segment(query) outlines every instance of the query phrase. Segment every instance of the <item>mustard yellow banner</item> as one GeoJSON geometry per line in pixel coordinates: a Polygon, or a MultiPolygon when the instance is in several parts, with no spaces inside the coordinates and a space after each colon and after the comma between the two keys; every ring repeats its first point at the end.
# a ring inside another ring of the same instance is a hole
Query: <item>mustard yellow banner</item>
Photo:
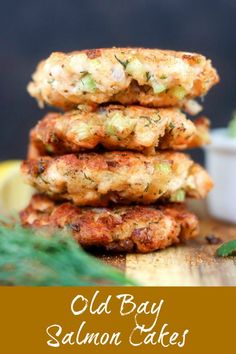
{"type": "Polygon", "coordinates": [[[174,353],[216,353],[221,352],[230,353],[234,350],[235,342],[235,311],[236,288],[175,288],[133,287],[67,288],[63,287],[37,288],[20,288],[1,287],[0,291],[1,301],[1,330],[0,351],[5,354],[20,353],[28,354],[67,353],[174,353]]]}

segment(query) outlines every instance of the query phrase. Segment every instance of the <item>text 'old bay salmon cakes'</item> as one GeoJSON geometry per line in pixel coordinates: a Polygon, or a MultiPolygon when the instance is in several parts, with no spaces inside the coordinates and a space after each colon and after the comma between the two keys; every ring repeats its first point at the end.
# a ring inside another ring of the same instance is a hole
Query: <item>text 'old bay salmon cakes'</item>
{"type": "Polygon", "coordinates": [[[176,152],[159,152],[152,156],[146,156],[139,153],[114,151],[101,154],[95,153],[85,153],[64,155],[57,157],[42,157],[37,159],[33,159],[23,162],[22,169],[26,181],[33,186],[39,191],[59,200],[68,200],[73,201],[76,205],[101,206],[107,206],[110,202],[123,204],[133,203],[150,204],[160,200],[181,201],[185,200],[185,195],[194,198],[204,198],[212,187],[212,182],[206,171],[184,154],[176,152]]]}
{"type": "Polygon", "coordinates": [[[167,50],[136,48],[111,48],[109,49],[101,49],[78,51],[70,53],[55,52],[47,59],[39,63],[28,88],[30,95],[36,98],[42,107],[45,103],[57,107],[68,109],[75,107],[79,104],[92,103],[99,104],[107,102],[118,102],[124,104],[139,104],[145,106],[159,107],[174,106],[183,106],[188,99],[205,95],[219,80],[216,70],[211,66],[211,61],[202,55],[194,53],[171,51],[167,50]]]}
{"type": "Polygon", "coordinates": [[[121,252],[138,252],[145,253],[165,248],[173,244],[195,237],[199,234],[199,225],[197,217],[185,209],[184,205],[177,204],[147,207],[143,206],[118,207],[108,208],[81,208],[70,203],[56,203],[47,197],[40,195],[35,195],[32,199],[30,204],[26,209],[21,212],[20,216],[23,226],[46,230],[52,233],[57,228],[72,232],[73,237],[85,248],[92,247],[100,247],[108,251],[121,252]]]}
{"type": "Polygon", "coordinates": [[[189,119],[179,109],[173,108],[166,108],[154,109],[138,106],[109,105],[94,109],[90,107],[85,107],[62,114],[58,113],[49,113],[31,130],[30,137],[31,142],[29,152],[29,158],[46,155],[58,155],[94,149],[100,145],[109,150],[123,149],[141,151],[148,154],[155,153],[155,149],[175,149],[177,150],[196,147],[204,145],[210,142],[209,131],[209,121],[205,118],[200,118],[193,122],[189,119]]]}

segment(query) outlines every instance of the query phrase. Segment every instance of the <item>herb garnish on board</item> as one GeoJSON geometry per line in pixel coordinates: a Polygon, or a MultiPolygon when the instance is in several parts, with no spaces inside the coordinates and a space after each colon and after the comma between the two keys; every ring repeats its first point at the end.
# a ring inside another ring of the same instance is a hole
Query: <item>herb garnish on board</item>
{"type": "Polygon", "coordinates": [[[216,254],[219,257],[223,257],[230,256],[236,254],[236,240],[232,240],[227,242],[222,245],[217,249],[216,254]]]}
{"type": "Polygon", "coordinates": [[[42,235],[38,235],[30,229],[25,229],[19,225],[15,225],[10,227],[0,224],[0,285],[49,286],[81,286],[104,285],[136,285],[126,278],[123,273],[103,263],[97,259],[87,254],[74,240],[69,234],[65,234],[58,231],[53,236],[42,235]]]}

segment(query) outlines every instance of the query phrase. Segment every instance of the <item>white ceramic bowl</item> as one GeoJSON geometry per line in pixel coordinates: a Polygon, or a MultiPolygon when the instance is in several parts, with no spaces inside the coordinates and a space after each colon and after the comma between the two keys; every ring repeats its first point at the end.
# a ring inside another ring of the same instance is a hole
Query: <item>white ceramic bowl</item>
{"type": "Polygon", "coordinates": [[[212,143],[204,149],[206,158],[206,168],[213,179],[215,185],[208,198],[209,213],[214,217],[231,222],[236,223],[236,139],[228,136],[227,128],[220,128],[212,131],[212,143]]]}

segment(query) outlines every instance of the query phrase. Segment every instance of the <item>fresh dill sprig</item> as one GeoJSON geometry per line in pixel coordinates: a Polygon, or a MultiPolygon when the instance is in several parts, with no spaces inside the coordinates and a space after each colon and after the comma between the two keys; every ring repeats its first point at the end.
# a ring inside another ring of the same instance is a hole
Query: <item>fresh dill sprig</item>
{"type": "Polygon", "coordinates": [[[59,232],[59,231],[50,236],[43,234],[39,235],[30,229],[26,229],[17,224],[9,226],[2,223],[0,225],[0,285],[42,286],[82,286],[105,285],[136,285],[132,281],[127,279],[124,274],[120,271],[103,263],[94,257],[86,253],[75,241],[70,235],[59,232]]]}

